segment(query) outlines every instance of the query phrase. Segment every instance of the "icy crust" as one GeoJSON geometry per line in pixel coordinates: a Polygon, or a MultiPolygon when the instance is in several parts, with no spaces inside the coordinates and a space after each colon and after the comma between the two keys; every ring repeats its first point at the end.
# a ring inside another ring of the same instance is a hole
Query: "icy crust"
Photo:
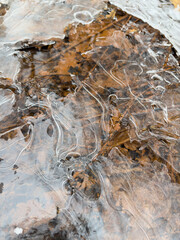
{"type": "Polygon", "coordinates": [[[145,0],[122,0],[124,1],[116,0],[110,0],[111,3],[125,11],[141,19],[160,31],[165,35],[174,46],[178,53],[179,56],[180,54],[180,12],[178,8],[174,8],[174,7],[169,1],[163,0],[162,1],[156,0],[147,1],[145,0]]]}
{"type": "MultiPolygon", "coordinates": [[[[84,24],[91,22],[94,18],[105,5],[103,0],[94,1],[94,0],[89,1],[75,0],[76,1],[69,0],[65,1],[61,0],[53,0],[49,1],[37,0],[32,1],[26,0],[27,1],[17,0],[12,1],[0,1],[4,4],[8,4],[10,8],[4,19],[4,26],[6,29],[6,36],[3,41],[18,41],[26,38],[31,39],[35,39],[55,37],[63,37],[63,29],[71,22],[80,22],[84,24]]],[[[161,31],[172,43],[180,55],[180,29],[179,25],[180,17],[180,13],[179,9],[174,7],[169,1],[163,0],[164,1],[154,0],[150,1],[140,0],[135,1],[131,0],[126,0],[122,1],[116,0],[109,1],[116,6],[133,15],[140,18],[151,25],[153,27],[161,31]]]]}
{"type": "Polygon", "coordinates": [[[25,39],[29,39],[42,40],[54,37],[64,38],[64,29],[69,23],[74,22],[80,22],[85,24],[90,23],[105,5],[103,2],[99,1],[83,1],[79,0],[73,1],[61,1],[52,0],[54,1],[34,0],[32,1],[28,0],[24,1],[20,0],[8,1],[9,9],[4,17],[2,25],[0,27],[1,31],[4,31],[4,36],[0,40],[2,42],[13,42],[20,41],[25,39]]]}

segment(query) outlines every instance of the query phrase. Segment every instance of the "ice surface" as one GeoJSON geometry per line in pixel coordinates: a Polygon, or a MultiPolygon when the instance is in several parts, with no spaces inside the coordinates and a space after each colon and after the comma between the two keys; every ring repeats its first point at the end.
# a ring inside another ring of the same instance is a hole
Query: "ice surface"
{"type": "MultiPolygon", "coordinates": [[[[3,0],[5,10],[0,18],[0,188],[0,205],[1,209],[0,240],[24,239],[40,240],[45,238],[49,239],[130,240],[175,240],[179,239],[180,179],[180,72],[179,59],[166,38],[146,24],[119,11],[119,23],[112,9],[105,8],[100,20],[92,22],[106,5],[103,1],[71,0],[63,1],[51,0],[3,0]]],[[[166,35],[180,54],[179,13],[168,1],[112,1],[111,2],[126,11],[143,19],[166,35]]]]}
{"type": "Polygon", "coordinates": [[[180,29],[179,25],[180,17],[180,13],[179,9],[174,7],[169,1],[163,0],[162,1],[156,0],[147,1],[145,0],[135,0],[137,1],[129,0],[110,0],[111,3],[119,7],[125,11],[141,19],[146,22],[147,22],[153,27],[160,30],[170,41],[174,46],[178,52],[179,56],[180,54],[180,29]]]}

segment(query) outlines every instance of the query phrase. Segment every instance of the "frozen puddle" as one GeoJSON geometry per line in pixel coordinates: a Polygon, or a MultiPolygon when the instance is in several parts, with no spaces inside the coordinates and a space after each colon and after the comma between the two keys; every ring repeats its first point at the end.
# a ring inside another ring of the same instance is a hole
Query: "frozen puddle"
{"type": "Polygon", "coordinates": [[[179,53],[179,12],[167,1],[110,1],[126,11],[150,23],[154,28],[158,28],[166,37],[143,21],[124,12],[102,1],[82,1],[15,0],[11,1],[3,1],[0,7],[0,159],[0,203],[1,213],[0,240],[42,240],[46,239],[85,240],[179,240],[180,176],[180,74],[179,59],[168,38],[179,53]]]}

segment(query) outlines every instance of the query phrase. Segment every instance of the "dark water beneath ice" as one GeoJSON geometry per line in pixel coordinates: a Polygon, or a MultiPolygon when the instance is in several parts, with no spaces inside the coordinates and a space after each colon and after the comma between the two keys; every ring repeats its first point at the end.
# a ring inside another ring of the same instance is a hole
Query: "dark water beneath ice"
{"type": "MultiPolygon", "coordinates": [[[[171,40],[175,47],[161,34],[142,21],[100,1],[16,1],[3,2],[0,11],[0,58],[0,195],[0,239],[78,239],[131,240],[158,239],[177,240],[180,235],[180,122],[180,71],[178,53],[179,49],[178,38],[179,14],[170,3],[154,1],[154,9],[149,15],[140,0],[133,3],[136,10],[150,18],[150,24],[157,26],[158,12],[164,11],[160,30],[171,40]],[[170,31],[167,31],[166,22],[173,23],[170,31]],[[170,17],[176,12],[176,20],[170,17]]],[[[132,13],[132,1],[126,1],[119,6],[132,13]]]]}

